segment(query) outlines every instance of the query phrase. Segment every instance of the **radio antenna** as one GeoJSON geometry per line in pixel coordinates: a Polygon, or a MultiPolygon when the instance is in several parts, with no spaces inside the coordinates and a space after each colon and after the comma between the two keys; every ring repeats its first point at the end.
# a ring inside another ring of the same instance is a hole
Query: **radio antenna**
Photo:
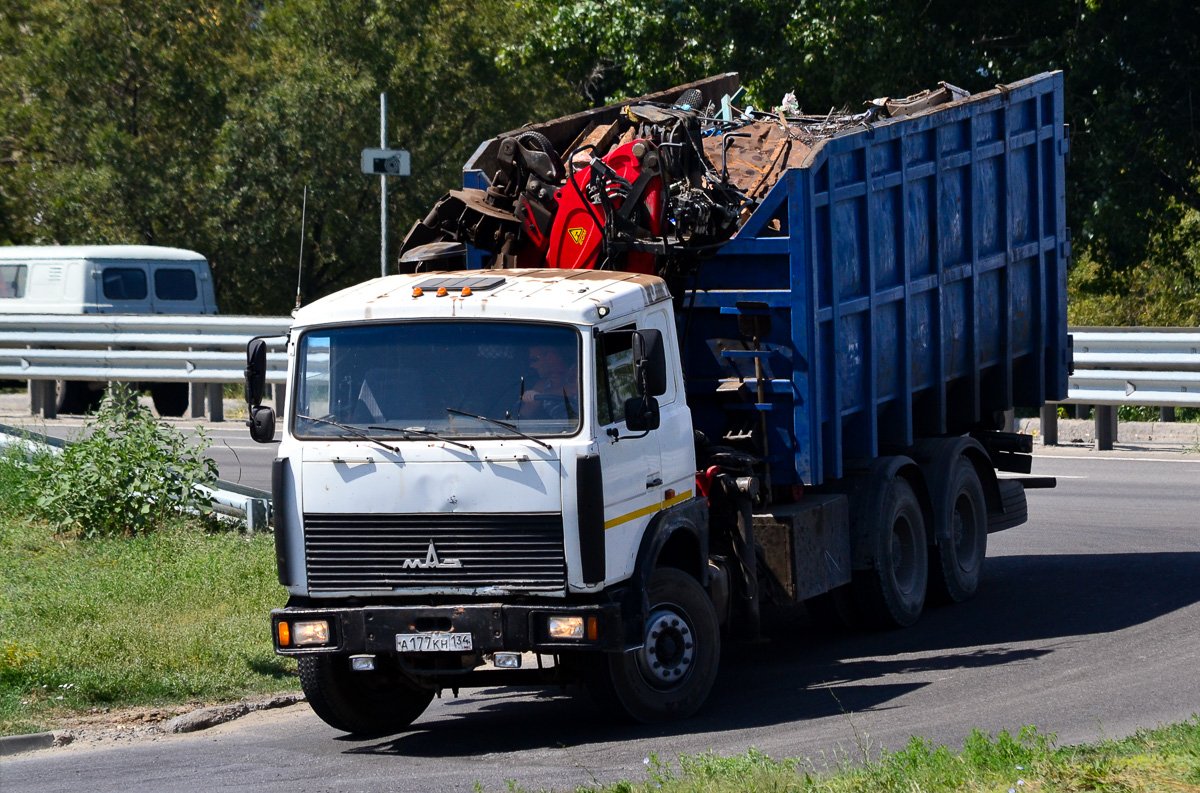
{"type": "Polygon", "coordinates": [[[301,235],[296,298],[294,311],[300,310],[301,302],[301,288],[303,261],[303,251],[305,234],[306,220],[307,185],[304,187],[302,207],[302,222],[301,235]]]}

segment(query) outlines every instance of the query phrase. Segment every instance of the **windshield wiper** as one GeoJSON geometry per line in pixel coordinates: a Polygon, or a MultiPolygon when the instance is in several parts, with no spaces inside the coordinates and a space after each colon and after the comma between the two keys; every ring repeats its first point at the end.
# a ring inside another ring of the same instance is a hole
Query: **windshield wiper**
{"type": "Polygon", "coordinates": [[[297,413],[296,417],[302,419],[321,423],[336,427],[345,430],[353,436],[379,446],[396,454],[401,454],[401,450],[382,441],[354,427],[334,421],[326,419],[297,413]]]}
{"type": "Polygon", "coordinates": [[[553,447],[549,444],[518,429],[515,425],[501,420],[481,415],[471,413],[448,407],[446,409],[450,414],[460,415],[476,419],[503,427],[520,436],[536,443],[547,449],[552,451],[553,447]]]}
{"type": "Polygon", "coordinates": [[[396,432],[407,434],[414,434],[435,439],[443,442],[449,444],[470,450],[472,452],[476,451],[472,445],[451,439],[430,431],[413,427],[398,427],[380,426],[372,425],[367,427],[369,429],[396,432]]]}

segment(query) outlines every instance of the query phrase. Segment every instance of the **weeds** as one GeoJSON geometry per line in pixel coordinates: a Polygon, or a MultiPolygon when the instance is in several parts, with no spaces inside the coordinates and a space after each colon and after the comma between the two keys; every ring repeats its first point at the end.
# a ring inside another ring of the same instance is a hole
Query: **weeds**
{"type": "Polygon", "coordinates": [[[195,486],[212,484],[216,478],[216,464],[203,454],[209,443],[200,429],[198,442],[190,446],[184,434],[165,423],[158,423],[147,409],[119,395],[107,399],[94,419],[85,428],[86,437],[58,453],[36,451],[24,456],[10,450],[0,460],[0,481],[13,484],[6,503],[0,503],[8,512],[21,505],[33,516],[60,527],[60,531],[86,538],[134,536],[161,530],[184,513],[207,514],[211,508],[195,486]]]}

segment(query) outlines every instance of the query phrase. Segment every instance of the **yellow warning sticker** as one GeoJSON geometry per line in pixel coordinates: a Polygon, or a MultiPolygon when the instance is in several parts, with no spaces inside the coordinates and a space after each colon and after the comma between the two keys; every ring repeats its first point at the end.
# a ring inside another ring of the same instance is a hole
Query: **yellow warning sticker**
{"type": "Polygon", "coordinates": [[[577,227],[573,228],[569,228],[568,233],[575,243],[581,245],[586,237],[586,229],[582,227],[577,227]]]}

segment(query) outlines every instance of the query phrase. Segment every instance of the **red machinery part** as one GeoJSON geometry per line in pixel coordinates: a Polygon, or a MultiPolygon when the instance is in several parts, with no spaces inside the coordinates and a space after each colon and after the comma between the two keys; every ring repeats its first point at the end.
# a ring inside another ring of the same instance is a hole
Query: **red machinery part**
{"type": "MultiPolygon", "coordinates": [[[[587,203],[586,193],[593,171],[590,166],[574,173],[575,188],[568,183],[554,194],[560,208],[555,217],[546,258],[546,267],[569,269],[591,269],[596,267],[603,239],[603,227],[606,217],[603,205],[587,203]]],[[[618,176],[633,184],[642,172],[642,164],[632,149],[640,144],[640,151],[652,151],[650,141],[636,140],[621,146],[602,159],[618,176]]],[[[654,236],[661,235],[664,195],[661,177],[654,177],[647,186],[643,202],[644,207],[632,216],[654,236]]],[[[651,274],[655,273],[655,257],[653,253],[630,251],[623,270],[651,274]]],[[[624,199],[615,197],[612,202],[615,208],[620,208],[624,199]]]]}

